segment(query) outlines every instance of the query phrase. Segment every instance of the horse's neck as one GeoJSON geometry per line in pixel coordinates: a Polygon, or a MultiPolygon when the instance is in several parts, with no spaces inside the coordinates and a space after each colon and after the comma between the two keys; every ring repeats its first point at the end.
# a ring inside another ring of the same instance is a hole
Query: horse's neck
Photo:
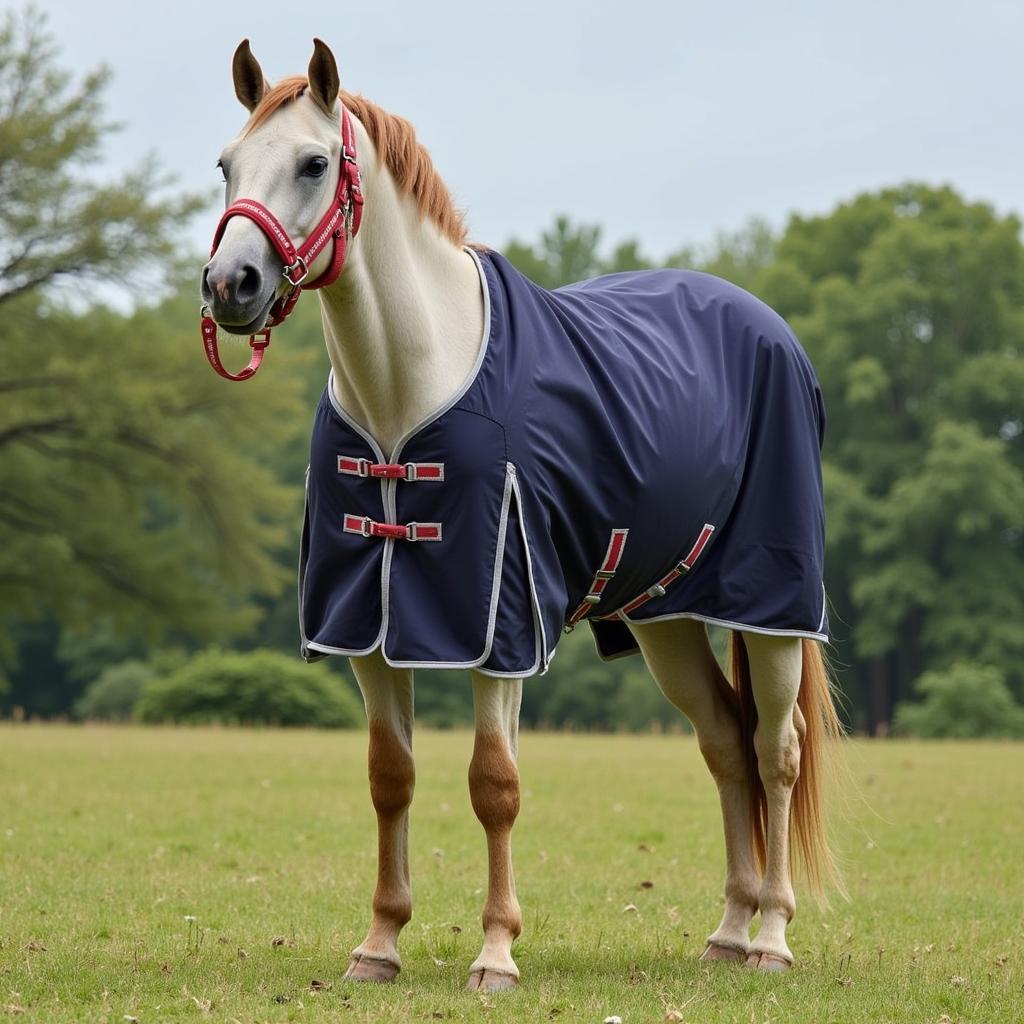
{"type": "Polygon", "coordinates": [[[321,294],[325,338],[333,370],[335,397],[350,415],[369,431],[389,457],[398,439],[453,395],[470,373],[481,345],[484,313],[479,275],[472,256],[442,236],[430,221],[422,219],[410,198],[399,195],[387,173],[378,169],[366,186],[366,205],[360,233],[341,278],[321,294]]]}

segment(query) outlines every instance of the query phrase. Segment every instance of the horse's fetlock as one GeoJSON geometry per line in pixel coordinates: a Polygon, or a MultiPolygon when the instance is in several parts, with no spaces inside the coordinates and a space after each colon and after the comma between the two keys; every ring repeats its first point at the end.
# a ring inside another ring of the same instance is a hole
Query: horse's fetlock
{"type": "Polygon", "coordinates": [[[375,892],[372,903],[373,910],[376,915],[399,927],[406,925],[412,919],[412,901],[410,891],[406,888],[375,892]]]}
{"type": "Polygon", "coordinates": [[[755,913],[759,907],[759,881],[755,875],[750,874],[748,878],[736,873],[729,875],[726,882],[725,895],[727,902],[750,909],[755,913]]]}
{"type": "Polygon", "coordinates": [[[491,935],[495,930],[506,932],[513,940],[519,937],[522,931],[522,915],[520,905],[514,897],[506,901],[498,901],[485,905],[482,917],[482,923],[485,933],[491,935]]]}

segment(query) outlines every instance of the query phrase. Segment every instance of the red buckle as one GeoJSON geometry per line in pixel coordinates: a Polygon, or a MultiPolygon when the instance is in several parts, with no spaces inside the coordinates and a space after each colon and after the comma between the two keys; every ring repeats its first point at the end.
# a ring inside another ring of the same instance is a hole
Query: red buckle
{"type": "Polygon", "coordinates": [[[337,473],[382,479],[393,479],[411,482],[442,482],[444,478],[444,463],[409,463],[401,464],[375,463],[366,458],[343,455],[337,455],[337,473]]]}
{"type": "Polygon", "coordinates": [[[442,523],[424,523],[394,524],[377,522],[367,517],[346,514],[343,519],[343,531],[349,533],[355,533],[367,538],[377,537],[381,538],[414,542],[423,541],[442,541],[442,523]]]}
{"type": "Polygon", "coordinates": [[[410,534],[409,527],[401,524],[392,524],[369,521],[369,536],[388,538],[399,540],[406,540],[411,539],[410,534]]]}
{"type": "Polygon", "coordinates": [[[385,464],[371,464],[369,468],[370,476],[377,478],[396,479],[410,479],[409,474],[409,464],[385,464]]]}

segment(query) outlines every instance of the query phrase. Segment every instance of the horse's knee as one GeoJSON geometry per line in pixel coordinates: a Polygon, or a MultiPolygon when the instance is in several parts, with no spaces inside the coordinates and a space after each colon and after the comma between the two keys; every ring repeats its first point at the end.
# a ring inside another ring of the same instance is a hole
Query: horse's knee
{"type": "Polygon", "coordinates": [[[394,729],[384,722],[371,720],[369,724],[369,777],[371,798],[375,809],[381,817],[391,817],[399,814],[408,808],[412,800],[415,781],[415,772],[412,754],[408,746],[394,729]]]}
{"type": "Polygon", "coordinates": [[[486,830],[511,828],[519,812],[520,802],[519,774],[515,761],[511,755],[505,737],[499,733],[479,733],[476,739],[473,756],[469,768],[469,781],[471,800],[474,812],[486,830]]]}

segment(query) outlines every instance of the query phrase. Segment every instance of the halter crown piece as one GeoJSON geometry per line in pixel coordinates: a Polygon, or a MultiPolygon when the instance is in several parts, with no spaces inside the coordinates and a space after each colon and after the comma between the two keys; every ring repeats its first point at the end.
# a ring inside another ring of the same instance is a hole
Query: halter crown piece
{"type": "Polygon", "coordinates": [[[224,368],[219,356],[217,338],[217,325],[204,305],[202,310],[201,329],[205,353],[210,364],[220,376],[233,381],[247,380],[255,374],[270,343],[271,328],[280,325],[290,314],[303,290],[318,289],[333,283],[341,273],[345,261],[349,239],[357,234],[361,221],[363,202],[353,129],[349,113],[342,106],[341,127],[342,142],[340,175],[335,195],[329,208],[301,246],[296,247],[284,227],[269,209],[255,199],[240,198],[225,210],[216,229],[211,250],[211,259],[218,248],[228,221],[234,216],[243,216],[254,222],[263,232],[283,263],[283,275],[291,286],[290,290],[276,300],[270,310],[265,328],[249,338],[252,355],[248,365],[236,375],[224,368]],[[328,244],[333,242],[333,254],[328,269],[311,283],[305,284],[309,267],[328,244]]]}

